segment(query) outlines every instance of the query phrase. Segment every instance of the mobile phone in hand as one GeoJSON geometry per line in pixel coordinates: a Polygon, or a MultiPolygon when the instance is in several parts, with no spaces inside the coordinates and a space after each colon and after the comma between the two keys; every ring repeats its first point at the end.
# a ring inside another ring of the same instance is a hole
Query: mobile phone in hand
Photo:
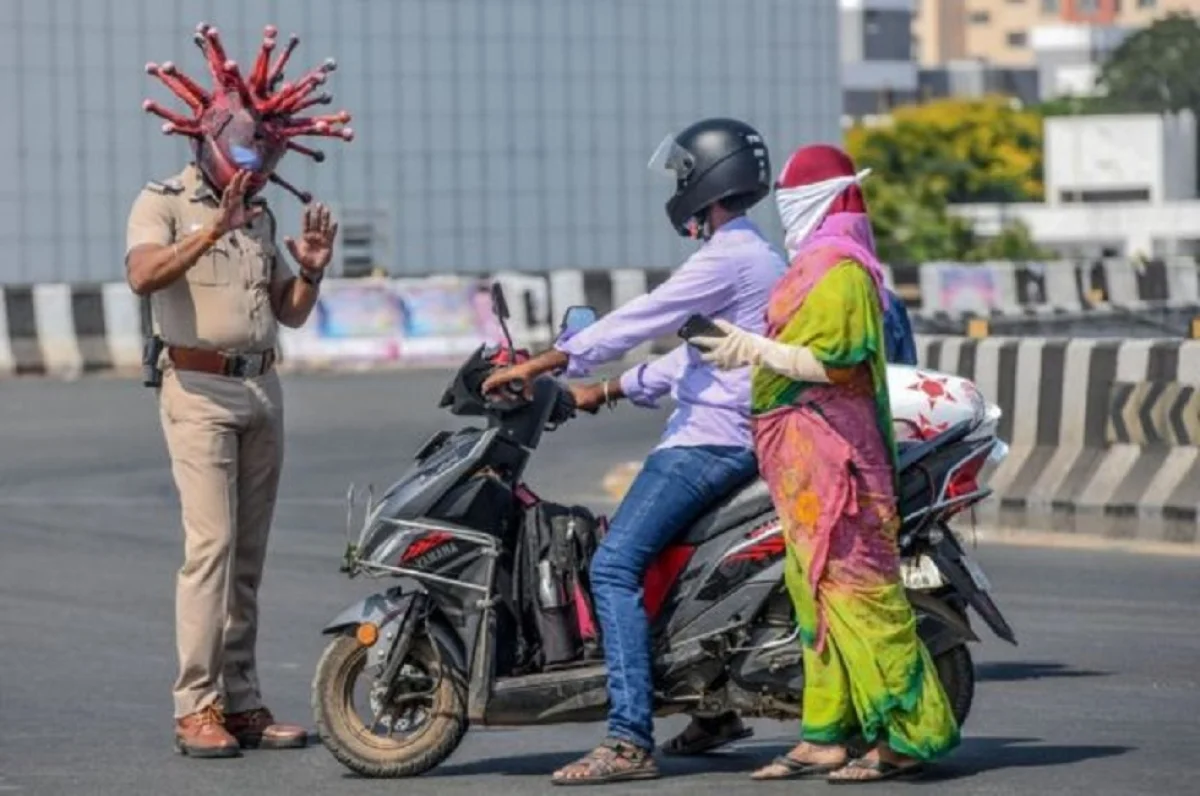
{"type": "Polygon", "coordinates": [[[727,334],[711,320],[699,314],[692,314],[678,331],[678,336],[688,341],[696,337],[723,337],[727,334]]]}

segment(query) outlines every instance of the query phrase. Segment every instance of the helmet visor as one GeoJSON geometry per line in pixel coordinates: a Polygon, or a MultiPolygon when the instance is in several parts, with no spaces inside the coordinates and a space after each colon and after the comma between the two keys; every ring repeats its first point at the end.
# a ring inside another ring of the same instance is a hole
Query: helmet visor
{"type": "Polygon", "coordinates": [[[685,180],[695,166],[695,160],[692,154],[678,144],[674,135],[667,135],[655,151],[647,165],[649,170],[661,173],[673,180],[680,181],[685,180]]]}

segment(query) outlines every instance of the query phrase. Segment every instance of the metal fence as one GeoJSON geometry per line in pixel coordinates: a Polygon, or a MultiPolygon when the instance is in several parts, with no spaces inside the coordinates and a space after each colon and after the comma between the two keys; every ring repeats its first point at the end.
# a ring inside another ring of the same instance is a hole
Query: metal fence
{"type": "MultiPolygon", "coordinates": [[[[371,219],[378,247],[366,255],[391,274],[673,266],[690,249],[668,226],[662,205],[672,186],[644,169],[662,136],[706,115],[728,115],[745,119],[763,131],[778,165],[800,143],[838,140],[840,104],[837,4],[825,0],[390,0],[6,0],[0,4],[0,57],[5,58],[0,102],[11,118],[0,133],[8,168],[0,183],[0,283],[121,280],[126,219],[133,197],[146,180],[172,176],[189,157],[186,140],[160,134],[159,121],[139,109],[146,96],[179,108],[171,94],[142,70],[147,61],[171,61],[209,83],[191,33],[201,20],[218,25],[231,57],[248,66],[267,22],[302,36],[289,76],[332,55],[340,65],[329,81],[335,105],[351,111],[357,140],[327,144],[328,161],[318,166],[295,154],[284,159],[279,173],[329,203],[344,217],[371,219]]],[[[296,230],[301,210],[290,194],[270,188],[283,235],[296,230]]],[[[765,204],[754,216],[777,235],[775,215],[765,204]]]]}

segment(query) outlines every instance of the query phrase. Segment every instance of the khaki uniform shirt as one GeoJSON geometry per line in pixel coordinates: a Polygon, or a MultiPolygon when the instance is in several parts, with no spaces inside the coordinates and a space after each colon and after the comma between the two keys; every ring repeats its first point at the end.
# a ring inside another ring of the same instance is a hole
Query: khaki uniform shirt
{"type": "MultiPolygon", "coordinates": [[[[207,250],[185,275],[151,295],[151,310],[154,329],[167,344],[217,350],[229,353],[257,353],[276,347],[278,326],[271,299],[295,273],[279,254],[275,242],[275,219],[268,208],[247,227],[229,231],[207,250]]],[[[137,196],[128,217],[126,255],[136,246],[148,243],[169,245],[192,234],[208,224],[218,214],[219,198],[205,182],[197,166],[190,164],[166,182],[149,182],[137,196]]],[[[265,198],[255,197],[249,201],[266,206],[265,198]]]]}

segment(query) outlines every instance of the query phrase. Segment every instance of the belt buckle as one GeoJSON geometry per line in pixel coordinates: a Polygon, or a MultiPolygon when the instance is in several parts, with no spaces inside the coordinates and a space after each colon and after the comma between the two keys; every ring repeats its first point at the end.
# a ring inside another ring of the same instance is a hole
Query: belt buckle
{"type": "Polygon", "coordinates": [[[253,378],[261,375],[265,359],[263,355],[242,355],[233,355],[227,359],[226,369],[227,375],[237,378],[253,378]]]}

